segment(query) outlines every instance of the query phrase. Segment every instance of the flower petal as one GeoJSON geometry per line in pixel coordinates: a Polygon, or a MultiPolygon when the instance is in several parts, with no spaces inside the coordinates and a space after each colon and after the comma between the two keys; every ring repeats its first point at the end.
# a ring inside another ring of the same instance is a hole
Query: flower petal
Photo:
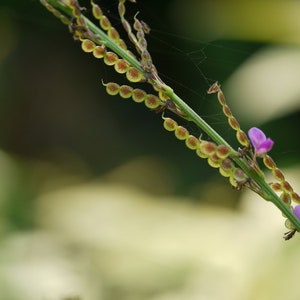
{"type": "Polygon", "coordinates": [[[295,216],[299,219],[300,219],[300,205],[298,205],[294,208],[293,212],[295,216]]]}
{"type": "Polygon", "coordinates": [[[263,142],[262,142],[258,148],[256,148],[256,152],[258,156],[259,155],[264,154],[270,151],[274,144],[274,141],[269,138],[267,139],[263,142]]]}
{"type": "Polygon", "coordinates": [[[253,127],[248,131],[248,135],[250,139],[252,144],[256,150],[261,144],[263,142],[266,140],[266,137],[264,133],[259,129],[255,127],[253,127]]]}

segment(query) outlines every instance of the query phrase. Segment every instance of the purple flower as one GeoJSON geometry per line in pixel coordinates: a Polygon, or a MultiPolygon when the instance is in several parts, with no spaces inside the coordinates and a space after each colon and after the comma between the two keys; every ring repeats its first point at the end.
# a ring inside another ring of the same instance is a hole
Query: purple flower
{"type": "Polygon", "coordinates": [[[266,135],[259,129],[255,127],[253,127],[248,131],[248,135],[255,150],[255,154],[262,157],[263,156],[269,151],[270,151],[274,144],[274,141],[269,138],[266,138],[266,135]]]}
{"type": "Polygon", "coordinates": [[[296,217],[300,220],[300,205],[298,205],[294,208],[293,212],[296,217]]]}

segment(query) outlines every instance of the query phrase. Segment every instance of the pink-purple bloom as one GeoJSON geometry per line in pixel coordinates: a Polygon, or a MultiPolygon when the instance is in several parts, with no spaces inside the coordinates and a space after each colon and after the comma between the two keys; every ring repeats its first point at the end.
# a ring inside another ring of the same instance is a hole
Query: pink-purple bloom
{"type": "Polygon", "coordinates": [[[300,205],[298,205],[294,208],[293,212],[296,217],[300,220],[300,205]]]}
{"type": "Polygon", "coordinates": [[[259,156],[263,156],[269,151],[270,151],[274,144],[274,142],[272,139],[268,138],[266,138],[266,136],[263,131],[255,127],[253,127],[248,131],[248,135],[253,146],[255,150],[256,155],[259,156]]]}

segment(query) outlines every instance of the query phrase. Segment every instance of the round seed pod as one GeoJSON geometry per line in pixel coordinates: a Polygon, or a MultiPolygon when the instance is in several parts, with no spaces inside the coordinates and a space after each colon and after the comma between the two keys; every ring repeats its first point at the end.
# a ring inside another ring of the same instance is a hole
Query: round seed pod
{"type": "Polygon", "coordinates": [[[178,126],[175,130],[174,132],[177,139],[182,140],[184,140],[188,138],[189,134],[188,130],[184,127],[182,126],[178,126]]]}
{"type": "Polygon", "coordinates": [[[228,157],[231,153],[231,148],[225,145],[218,145],[216,149],[216,154],[219,158],[223,160],[228,157]]]}
{"type": "Polygon", "coordinates": [[[104,57],[106,53],[106,50],[104,46],[96,46],[94,50],[93,51],[93,55],[94,57],[99,59],[104,57]]]}
{"type": "Polygon", "coordinates": [[[165,94],[166,93],[160,90],[158,92],[159,97],[162,101],[166,101],[170,98],[165,94]]]}
{"type": "Polygon", "coordinates": [[[196,150],[200,142],[199,143],[199,139],[198,139],[194,136],[193,135],[189,135],[185,141],[186,146],[190,149],[192,150],[196,150]]]}
{"type": "Polygon", "coordinates": [[[138,82],[143,80],[144,78],[143,74],[138,70],[134,67],[130,67],[126,73],[126,76],[129,81],[134,82],[138,82]]]}
{"type": "Polygon", "coordinates": [[[157,96],[150,94],[149,93],[146,97],[144,103],[145,101],[145,106],[151,109],[154,109],[160,106],[161,105],[161,101],[160,100],[157,96]]]}
{"type": "Polygon", "coordinates": [[[105,83],[106,88],[106,92],[110,95],[114,96],[118,94],[119,92],[120,86],[116,83],[110,82],[106,84],[105,83]]]}
{"type": "Polygon", "coordinates": [[[226,158],[227,159],[223,160],[219,169],[220,174],[225,177],[229,177],[231,175],[235,168],[235,166],[234,164],[230,159],[226,158]]]}
{"type": "Polygon", "coordinates": [[[106,16],[103,15],[99,22],[102,29],[105,30],[109,30],[111,28],[111,24],[109,20],[106,16]]]}
{"type": "Polygon", "coordinates": [[[207,161],[210,166],[214,168],[219,168],[221,165],[221,161],[220,159],[216,154],[215,152],[213,155],[208,157],[207,161]]]}
{"type": "Polygon", "coordinates": [[[83,41],[82,39],[81,47],[83,51],[89,53],[89,52],[93,52],[96,47],[95,43],[88,39],[84,39],[83,41]]]}
{"type": "Polygon", "coordinates": [[[132,98],[135,102],[140,103],[144,101],[147,95],[147,94],[144,90],[140,89],[137,88],[132,91],[132,98]]]}
{"type": "Polygon", "coordinates": [[[127,50],[127,46],[124,40],[119,38],[119,40],[117,42],[120,47],[126,50],[127,50]]]}
{"type": "Polygon", "coordinates": [[[202,141],[200,144],[200,148],[202,153],[204,153],[208,157],[212,156],[215,153],[217,146],[215,143],[206,141],[202,141]]]}
{"type": "Polygon", "coordinates": [[[113,52],[109,51],[105,53],[104,59],[104,63],[109,66],[111,66],[115,64],[119,59],[117,55],[113,52]]]}
{"type": "Polygon", "coordinates": [[[122,85],[121,87],[120,85],[119,92],[119,93],[121,97],[126,99],[131,97],[132,95],[133,88],[127,85],[122,85]]]}
{"type": "Polygon", "coordinates": [[[164,121],[163,125],[166,130],[168,131],[172,131],[176,130],[176,129],[178,126],[177,122],[174,120],[168,117],[163,117],[164,121]]]}
{"type": "Polygon", "coordinates": [[[103,14],[101,8],[96,4],[92,1],[91,0],[92,8],[92,13],[93,15],[96,19],[101,20],[101,19],[103,16],[103,14]]]}
{"type": "Polygon", "coordinates": [[[285,224],[285,226],[287,229],[294,230],[295,228],[294,224],[288,219],[286,219],[285,224]]]}
{"type": "Polygon", "coordinates": [[[121,74],[123,74],[127,72],[130,66],[128,62],[126,60],[122,59],[118,59],[114,65],[114,67],[116,71],[117,72],[121,74]]]}
{"type": "Polygon", "coordinates": [[[120,36],[117,30],[113,27],[109,28],[109,29],[107,33],[109,37],[115,41],[118,41],[120,38],[120,36]]]}

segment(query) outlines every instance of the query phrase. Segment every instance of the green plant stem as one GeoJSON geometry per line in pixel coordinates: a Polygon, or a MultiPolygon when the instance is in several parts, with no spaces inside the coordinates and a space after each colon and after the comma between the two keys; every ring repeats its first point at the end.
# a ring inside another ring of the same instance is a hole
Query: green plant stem
{"type": "MultiPolygon", "coordinates": [[[[253,170],[245,161],[237,156],[231,157],[239,166],[261,189],[263,193],[263,197],[267,200],[271,201],[294,225],[297,230],[300,231],[300,221],[289,208],[277,195],[260,175],[253,170]]],[[[167,96],[186,114],[187,118],[198,126],[215,142],[220,145],[220,144],[225,145],[233,149],[226,141],[190,107],[176,94],[171,87],[163,83],[162,88],[167,96]]],[[[116,43],[102,30],[93,23],[87,18],[83,16],[84,19],[90,31],[95,35],[94,42],[99,44],[103,44],[108,48],[109,48],[121,57],[126,60],[134,67],[146,75],[138,60],[137,60],[128,53],[116,43]]],[[[72,10],[59,2],[59,0],[48,0],[48,3],[60,11],[72,18],[72,10]]]]}

